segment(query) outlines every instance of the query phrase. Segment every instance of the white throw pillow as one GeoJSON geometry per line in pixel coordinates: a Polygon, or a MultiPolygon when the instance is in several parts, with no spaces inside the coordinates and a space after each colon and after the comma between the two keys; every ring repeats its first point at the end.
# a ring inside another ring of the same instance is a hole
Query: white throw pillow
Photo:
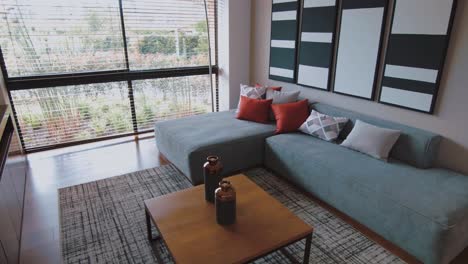
{"type": "Polygon", "coordinates": [[[346,139],[341,145],[348,148],[367,154],[378,159],[387,160],[390,152],[394,145],[397,141],[401,133],[400,131],[391,129],[383,128],[368,124],[359,120],[357,120],[355,125],[353,129],[346,139]]]}
{"type": "Polygon", "coordinates": [[[323,114],[316,111],[312,110],[310,115],[304,123],[303,123],[299,129],[302,132],[319,138],[328,141],[335,141],[338,137],[340,133],[350,119],[342,117],[335,117],[323,114]]]}
{"type": "Polygon", "coordinates": [[[238,106],[236,112],[236,114],[239,110],[240,100],[240,96],[243,96],[254,99],[263,99],[263,97],[266,93],[267,87],[260,86],[258,87],[254,87],[242,84],[240,86],[240,93],[238,106]]]}

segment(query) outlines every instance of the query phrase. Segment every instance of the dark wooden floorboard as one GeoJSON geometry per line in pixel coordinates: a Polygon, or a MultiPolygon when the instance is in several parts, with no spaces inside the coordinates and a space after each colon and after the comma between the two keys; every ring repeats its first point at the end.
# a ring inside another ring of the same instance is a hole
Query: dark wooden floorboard
{"type": "MultiPolygon", "coordinates": [[[[158,151],[153,137],[134,141],[132,137],[127,138],[89,144],[48,151],[31,154],[27,156],[29,165],[25,201],[25,210],[23,224],[21,263],[48,264],[61,263],[58,197],[58,188],[75,185],[167,164],[169,163],[158,151]]],[[[317,202],[333,212],[367,236],[410,263],[417,263],[417,261],[405,252],[386,241],[371,231],[350,218],[318,200],[317,202]]],[[[468,263],[468,250],[466,250],[452,263],[468,263]]]]}
{"type": "Polygon", "coordinates": [[[36,153],[28,155],[29,168],[25,199],[25,211],[23,223],[23,233],[21,263],[52,264],[61,263],[58,197],[58,189],[64,187],[93,181],[109,177],[163,165],[169,163],[160,156],[155,143],[154,137],[136,141],[132,138],[128,138],[108,141],[36,153]]]}

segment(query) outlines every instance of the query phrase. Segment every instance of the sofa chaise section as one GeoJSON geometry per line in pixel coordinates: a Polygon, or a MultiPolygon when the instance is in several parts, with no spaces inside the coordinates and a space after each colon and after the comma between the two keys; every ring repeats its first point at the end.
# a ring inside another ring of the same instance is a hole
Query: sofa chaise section
{"type": "Polygon", "coordinates": [[[401,135],[390,153],[391,161],[387,163],[349,149],[302,134],[291,134],[274,136],[267,139],[265,158],[265,166],[294,182],[309,192],[370,228],[388,240],[404,249],[425,263],[447,263],[459,254],[468,244],[468,177],[448,170],[440,169],[431,169],[438,152],[441,137],[431,132],[380,119],[321,103],[316,103],[311,106],[319,112],[335,116],[347,117],[351,120],[340,135],[341,141],[348,135],[357,119],[374,125],[402,131],[401,135]]]}
{"type": "Polygon", "coordinates": [[[422,170],[394,160],[388,163],[368,157],[365,155],[325,141],[299,134],[286,134],[267,138],[265,159],[266,167],[300,186],[310,193],[360,222],[390,241],[404,249],[425,263],[447,263],[457,255],[467,246],[468,238],[468,177],[444,169],[434,169],[422,170]]]}
{"type": "Polygon", "coordinates": [[[203,183],[203,165],[209,155],[218,155],[224,166],[223,174],[228,175],[245,168],[261,165],[263,163],[265,138],[273,135],[276,128],[275,124],[262,124],[246,121],[236,119],[234,110],[222,112],[211,113],[179,119],[159,122],[155,123],[155,131],[156,141],[159,151],[183,173],[189,178],[194,185],[203,183]]]}

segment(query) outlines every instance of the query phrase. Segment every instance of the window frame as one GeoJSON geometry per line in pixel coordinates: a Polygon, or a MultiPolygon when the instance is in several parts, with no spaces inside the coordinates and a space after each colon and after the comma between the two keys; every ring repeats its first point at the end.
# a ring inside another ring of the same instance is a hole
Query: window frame
{"type": "MultiPolygon", "coordinates": [[[[22,148],[25,153],[29,153],[65,147],[130,136],[134,136],[155,131],[152,129],[139,131],[136,116],[132,81],[139,80],[202,75],[209,75],[210,71],[210,65],[200,66],[195,66],[139,70],[131,70],[129,61],[124,12],[122,0],[115,0],[119,2],[120,20],[122,31],[125,65],[126,68],[121,70],[94,71],[71,73],[38,75],[19,77],[9,77],[1,46],[0,49],[0,69],[3,75],[17,130],[22,148]],[[57,86],[63,86],[115,82],[127,81],[128,85],[128,96],[130,104],[133,128],[134,132],[90,139],[57,144],[34,148],[26,148],[11,93],[12,91],[56,87],[57,86]]],[[[211,47],[214,52],[214,64],[211,66],[212,70],[212,80],[214,84],[213,91],[213,103],[212,107],[213,111],[219,111],[218,84],[218,16],[218,0],[214,0],[214,36],[210,36],[214,39],[215,47],[211,47]]]]}

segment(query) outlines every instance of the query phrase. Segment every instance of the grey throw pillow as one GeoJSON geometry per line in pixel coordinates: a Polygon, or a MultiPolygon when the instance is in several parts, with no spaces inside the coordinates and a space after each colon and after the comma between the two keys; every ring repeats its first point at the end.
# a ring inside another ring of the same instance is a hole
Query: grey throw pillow
{"type": "Polygon", "coordinates": [[[300,92],[301,91],[288,92],[278,91],[271,89],[267,89],[266,94],[266,99],[273,99],[272,104],[280,104],[296,102],[298,99],[300,92]]]}
{"type": "MultiPolygon", "coordinates": [[[[266,98],[267,100],[272,99],[272,104],[279,104],[292,103],[298,101],[298,96],[299,98],[300,91],[288,92],[277,91],[272,89],[267,89],[266,94],[266,98]]],[[[270,111],[270,120],[276,120],[272,111],[270,111]]]]}
{"type": "Polygon", "coordinates": [[[346,139],[341,145],[348,148],[364,153],[378,159],[387,160],[390,152],[394,145],[398,139],[401,133],[400,131],[391,129],[383,128],[368,124],[359,120],[357,120],[355,125],[353,129],[346,139]]]}

